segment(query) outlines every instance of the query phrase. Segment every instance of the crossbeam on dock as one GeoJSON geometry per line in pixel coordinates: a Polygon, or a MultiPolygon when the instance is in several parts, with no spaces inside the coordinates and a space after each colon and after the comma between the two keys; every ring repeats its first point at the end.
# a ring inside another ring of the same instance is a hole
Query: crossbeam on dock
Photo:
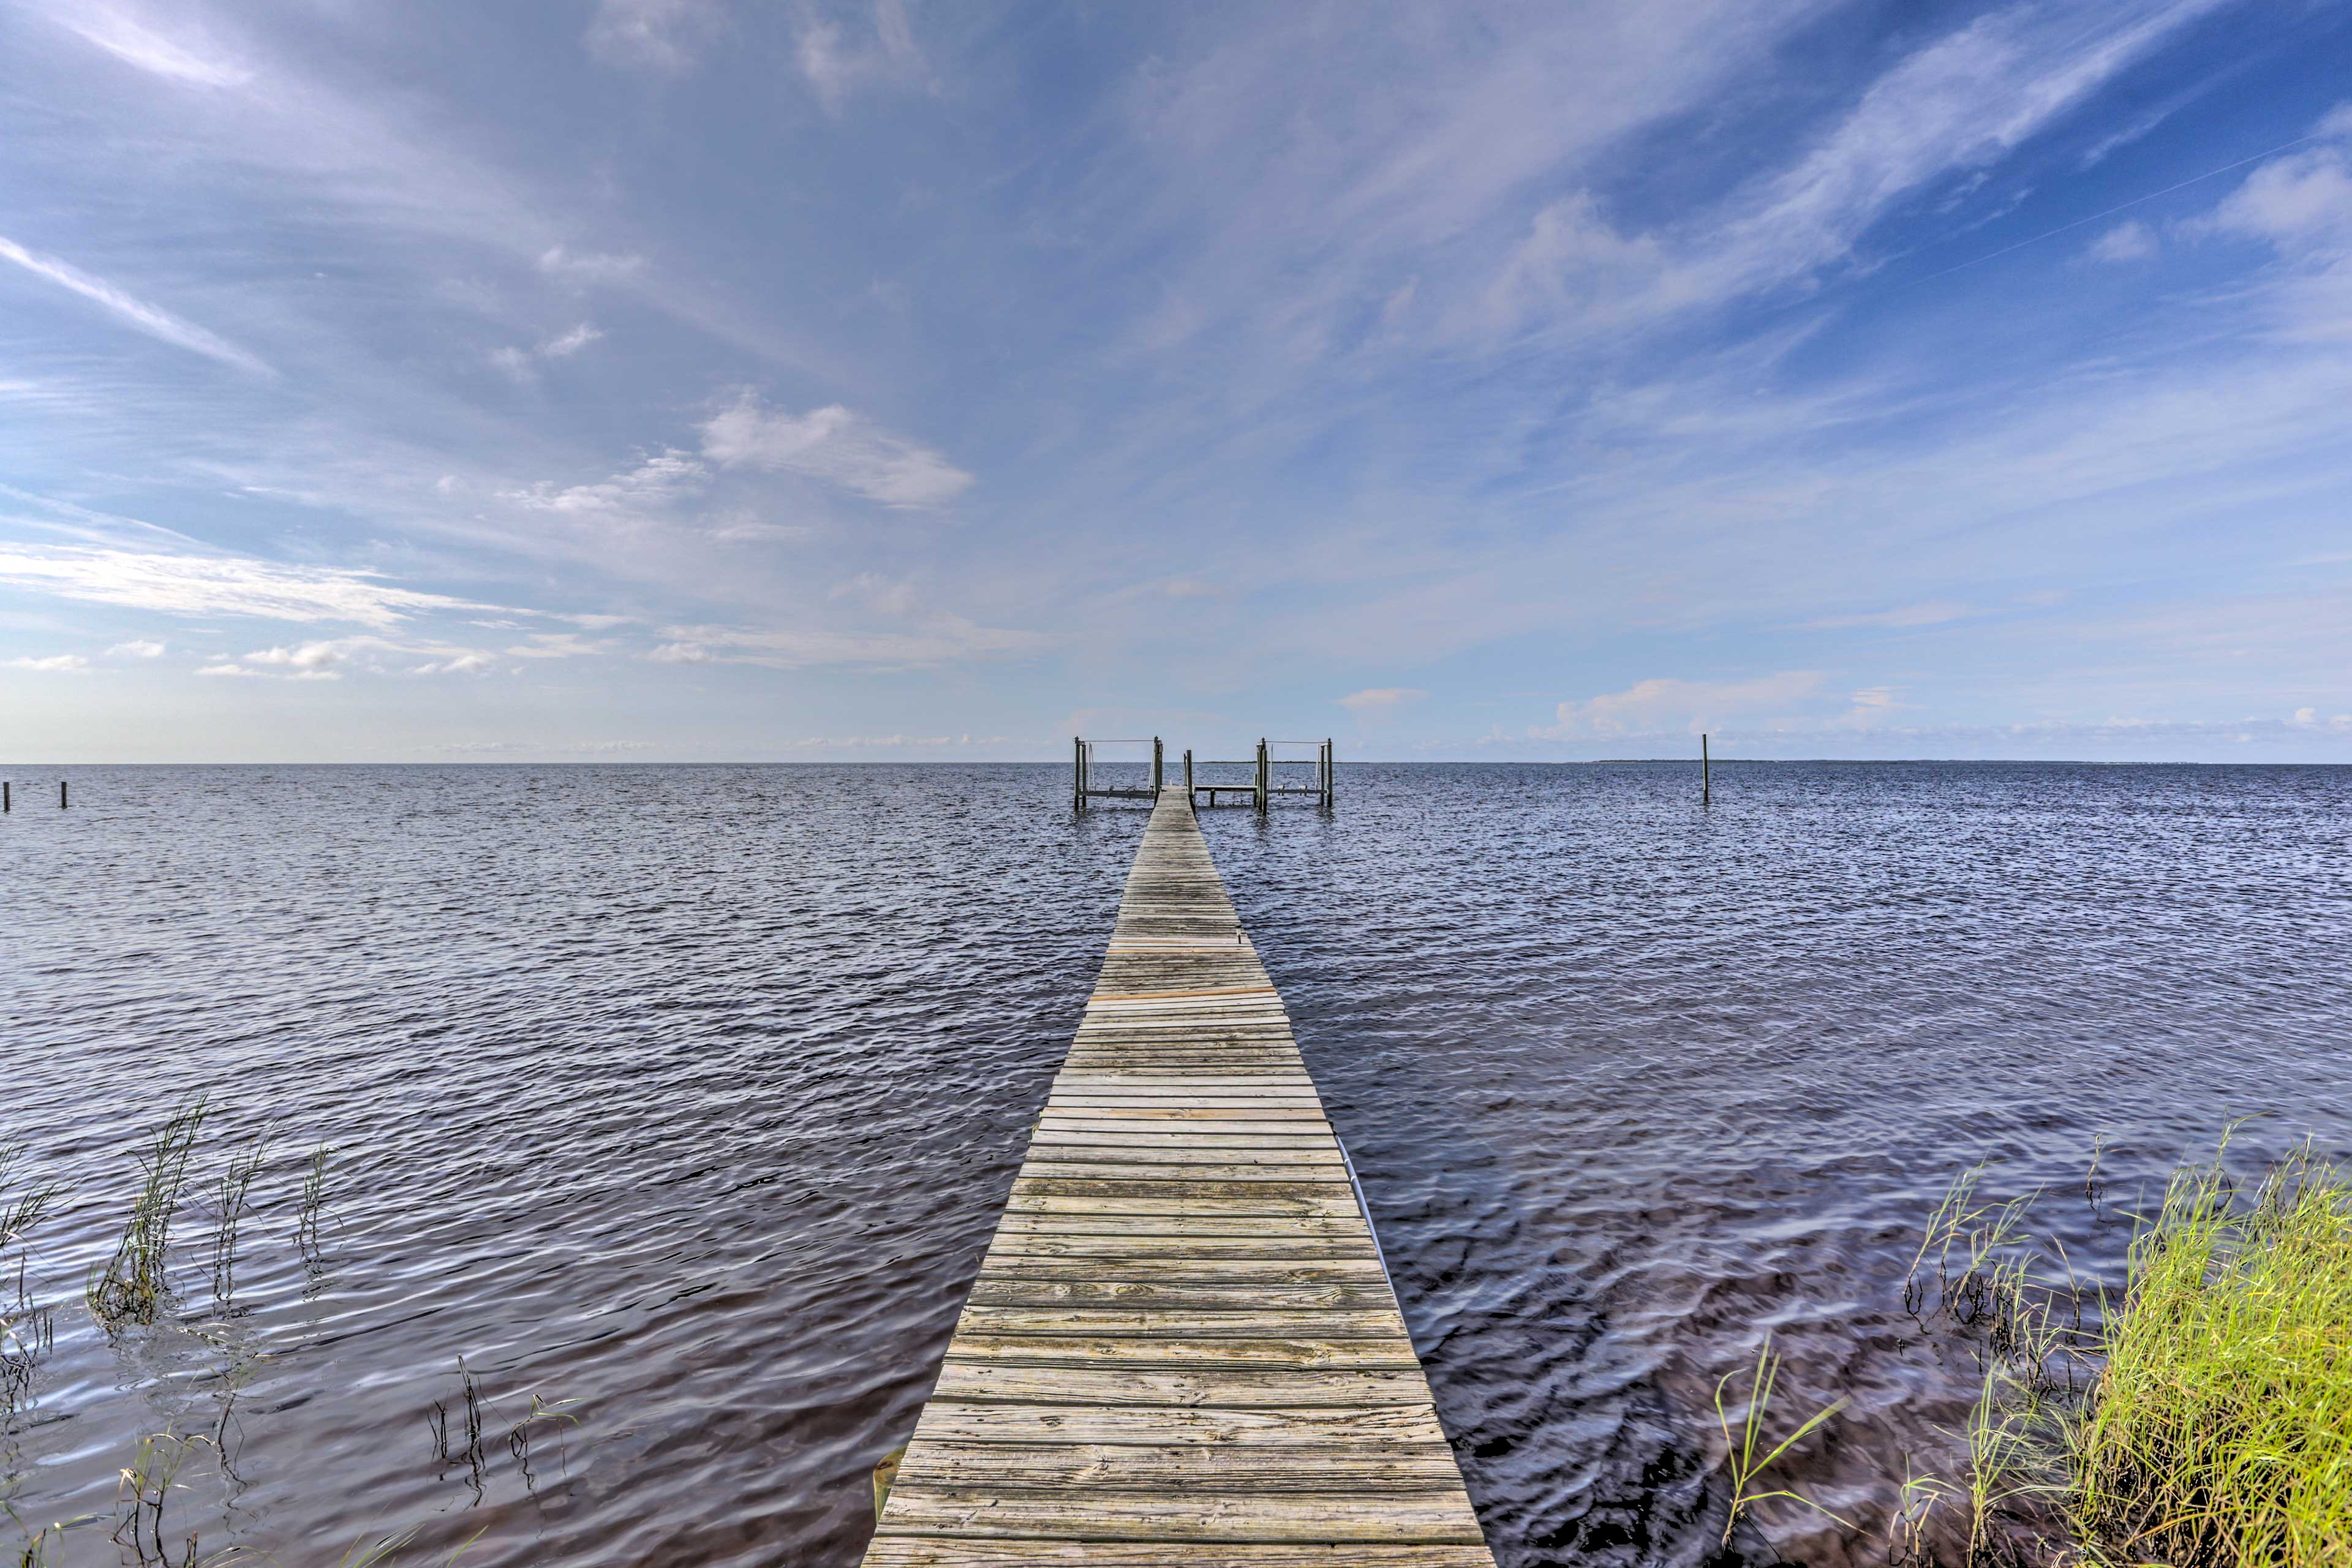
{"type": "Polygon", "coordinates": [[[1129,1568],[1306,1568],[1311,1564],[1493,1568],[1348,1168],[1276,992],[1232,908],[1200,832],[1189,795],[1167,792],[1154,809],[1129,877],[1104,965],[878,1521],[866,1568],[1091,1563],[1129,1568]]]}

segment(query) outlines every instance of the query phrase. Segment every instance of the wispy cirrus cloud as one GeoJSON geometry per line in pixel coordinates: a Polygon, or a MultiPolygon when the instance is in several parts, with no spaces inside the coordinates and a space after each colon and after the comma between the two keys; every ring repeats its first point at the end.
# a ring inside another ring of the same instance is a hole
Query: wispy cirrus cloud
{"type": "Polygon", "coordinates": [[[721,466],[794,473],[898,509],[934,509],[949,503],[971,485],[974,479],[937,452],[884,429],[839,404],[797,415],[766,408],[748,390],[703,426],[703,454],[721,466]]]}
{"type": "Polygon", "coordinates": [[[242,88],[253,79],[253,70],[229,55],[203,47],[200,41],[171,37],[107,0],[81,0],[74,6],[53,14],[62,26],[124,63],[152,75],[183,83],[209,88],[242,88]]]}
{"type": "Polygon", "coordinates": [[[984,658],[1027,654],[1051,646],[1053,639],[1040,633],[982,626],[951,614],[930,614],[904,627],[876,629],[767,629],[715,626],[683,626],[667,628],[668,640],[646,656],[656,663],[734,663],[783,669],[831,667],[881,668],[928,668],[984,658]]]}
{"type": "Polygon", "coordinates": [[[273,377],[277,373],[257,356],[215,334],[57,258],[35,252],[11,239],[0,236],[0,258],[99,305],[119,320],[148,336],[262,377],[273,377]]]}
{"type": "Polygon", "coordinates": [[[0,544],[0,584],[88,601],[195,617],[224,615],[301,622],[341,621],[386,628],[412,616],[429,611],[483,608],[466,600],[399,587],[374,573],[359,570],[288,565],[239,557],[136,552],[111,548],[0,544]]]}

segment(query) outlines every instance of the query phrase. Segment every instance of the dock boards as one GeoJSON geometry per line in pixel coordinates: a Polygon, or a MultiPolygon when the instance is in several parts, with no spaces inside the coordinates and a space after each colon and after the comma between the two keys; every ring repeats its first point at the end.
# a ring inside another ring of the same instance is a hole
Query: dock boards
{"type": "Polygon", "coordinates": [[[868,1568],[1090,1563],[1129,1568],[1302,1568],[1323,1564],[1493,1568],[1342,1155],[1275,992],[1228,900],[1186,796],[1160,795],[1129,879],[1103,968],[864,1558],[868,1568]]]}

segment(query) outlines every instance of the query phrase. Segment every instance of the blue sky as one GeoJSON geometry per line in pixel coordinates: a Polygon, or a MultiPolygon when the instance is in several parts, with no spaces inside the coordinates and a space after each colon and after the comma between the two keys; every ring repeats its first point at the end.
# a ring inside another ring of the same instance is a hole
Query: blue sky
{"type": "Polygon", "coordinates": [[[0,25],[0,753],[25,761],[1059,758],[1075,731],[1224,749],[1258,735],[1337,737],[1343,759],[1682,755],[1705,728],[1724,754],[2352,760],[2352,5],[2112,0],[1959,5],[1656,0],[1652,5],[1099,6],[610,0],[520,5],[16,0],[0,25]]]}

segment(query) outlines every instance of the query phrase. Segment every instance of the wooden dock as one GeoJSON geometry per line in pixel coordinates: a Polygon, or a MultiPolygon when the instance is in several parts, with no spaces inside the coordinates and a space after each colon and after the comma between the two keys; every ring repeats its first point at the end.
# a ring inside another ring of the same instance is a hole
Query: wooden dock
{"type": "Polygon", "coordinates": [[[1311,1564],[1493,1568],[1352,1181],[1276,994],[1239,923],[1201,836],[1188,793],[1160,795],[1129,877],[1100,977],[1038,1124],[924,1413],[899,1465],[865,1562],[871,1568],[1089,1563],[1129,1568],[1306,1568],[1311,1564]]]}

